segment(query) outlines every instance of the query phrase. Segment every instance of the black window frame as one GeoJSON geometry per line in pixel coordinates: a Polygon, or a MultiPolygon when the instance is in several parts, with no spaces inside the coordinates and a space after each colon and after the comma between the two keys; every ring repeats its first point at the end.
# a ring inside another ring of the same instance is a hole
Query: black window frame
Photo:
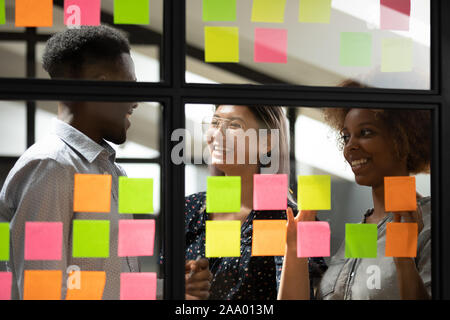
{"type": "MultiPolygon", "coordinates": [[[[431,181],[432,203],[432,299],[450,299],[450,264],[450,216],[446,215],[450,210],[450,197],[444,193],[450,188],[450,60],[450,20],[450,0],[431,0],[431,90],[361,89],[326,87],[315,87],[284,84],[262,85],[196,84],[185,82],[186,53],[196,52],[198,59],[200,53],[186,44],[186,33],[185,22],[186,2],[178,0],[164,0],[164,16],[162,41],[160,58],[162,83],[103,82],[68,80],[0,78],[0,100],[14,100],[27,101],[27,146],[34,140],[35,101],[41,100],[60,101],[158,101],[163,107],[160,157],[162,189],[161,211],[163,215],[163,243],[165,256],[164,271],[164,299],[184,300],[184,249],[185,245],[184,226],[184,195],[185,187],[184,165],[175,165],[170,160],[170,152],[177,142],[170,139],[172,131],[185,127],[185,103],[231,104],[305,106],[312,107],[332,107],[336,106],[395,109],[431,109],[433,124],[433,137],[431,181]]],[[[45,37],[37,34],[35,28],[27,28],[23,40],[45,37]]],[[[35,64],[35,47],[27,44],[27,56],[35,64]]],[[[27,76],[33,76],[35,68],[27,66],[27,76]]],[[[8,36],[0,36],[0,40],[7,40],[8,36]]]]}

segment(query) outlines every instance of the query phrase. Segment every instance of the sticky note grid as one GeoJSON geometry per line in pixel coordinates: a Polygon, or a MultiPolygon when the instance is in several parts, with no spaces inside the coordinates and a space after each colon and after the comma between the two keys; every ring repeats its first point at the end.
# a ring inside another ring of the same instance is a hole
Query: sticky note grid
{"type": "Polygon", "coordinates": [[[132,0],[134,1],[126,0],[114,0],[114,24],[150,24],[150,0],[132,0]]]}
{"type": "Polygon", "coordinates": [[[65,0],[64,5],[64,20],[66,25],[87,26],[96,26],[100,25],[101,4],[101,0],[65,0]]]}
{"type": "Polygon", "coordinates": [[[5,4],[5,0],[0,0],[0,25],[5,24],[6,22],[5,4]]]}

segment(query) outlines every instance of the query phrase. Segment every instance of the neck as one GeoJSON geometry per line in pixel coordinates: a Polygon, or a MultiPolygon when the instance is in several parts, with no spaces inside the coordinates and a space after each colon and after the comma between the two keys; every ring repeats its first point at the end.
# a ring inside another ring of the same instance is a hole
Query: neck
{"type": "Polygon", "coordinates": [[[65,106],[60,105],[58,113],[58,119],[70,125],[76,129],[84,134],[96,143],[101,144],[103,140],[102,136],[94,126],[92,126],[91,122],[86,120],[87,118],[74,113],[73,113],[71,109],[65,106]]]}

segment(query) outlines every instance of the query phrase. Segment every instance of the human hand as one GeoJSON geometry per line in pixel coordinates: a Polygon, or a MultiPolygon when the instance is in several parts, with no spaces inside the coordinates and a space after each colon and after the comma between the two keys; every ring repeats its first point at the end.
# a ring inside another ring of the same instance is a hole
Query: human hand
{"type": "Polygon", "coordinates": [[[288,207],[287,212],[287,248],[290,250],[297,250],[297,222],[304,221],[315,221],[316,216],[317,212],[315,211],[300,211],[294,219],[294,217],[292,208],[288,207]]]}
{"type": "Polygon", "coordinates": [[[204,300],[208,299],[210,294],[209,292],[211,284],[212,278],[212,274],[209,269],[209,261],[204,258],[199,258],[196,260],[190,260],[186,261],[185,268],[185,300],[204,300]]]}

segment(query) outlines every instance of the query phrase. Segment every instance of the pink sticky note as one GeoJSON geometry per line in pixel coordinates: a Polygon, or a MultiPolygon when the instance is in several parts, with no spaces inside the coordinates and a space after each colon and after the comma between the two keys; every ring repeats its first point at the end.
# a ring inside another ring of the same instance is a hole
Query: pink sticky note
{"type": "Polygon", "coordinates": [[[326,257],[330,256],[330,228],[328,222],[316,221],[311,221],[307,222],[297,222],[297,257],[326,257]]]}
{"type": "Polygon", "coordinates": [[[61,260],[62,256],[62,248],[63,226],[63,222],[26,222],[25,227],[25,253],[24,251],[25,260],[61,260]]]}
{"type": "Polygon", "coordinates": [[[381,9],[380,12],[380,29],[397,30],[409,30],[410,17],[411,9],[411,0],[380,0],[381,9]]]}
{"type": "Polygon", "coordinates": [[[288,177],[286,174],[254,174],[253,197],[253,210],[286,210],[287,208],[288,177]]]}
{"type": "Polygon", "coordinates": [[[10,272],[0,272],[0,300],[11,300],[11,295],[12,277],[12,273],[10,272]]]}
{"type": "Polygon", "coordinates": [[[287,63],[287,29],[259,28],[255,28],[254,56],[254,61],[260,63],[287,63]]]}
{"type": "Polygon", "coordinates": [[[121,273],[120,278],[120,300],[156,300],[157,278],[156,273],[146,272],[140,273],[121,273]]]}
{"type": "Polygon", "coordinates": [[[79,26],[83,25],[88,26],[99,26],[100,24],[101,4],[101,0],[65,0],[64,7],[64,19],[65,25],[75,25],[79,26]]]}
{"type": "Polygon", "coordinates": [[[155,224],[155,220],[151,219],[146,220],[119,220],[118,245],[118,256],[122,257],[129,256],[152,256],[154,248],[155,224]]]}

